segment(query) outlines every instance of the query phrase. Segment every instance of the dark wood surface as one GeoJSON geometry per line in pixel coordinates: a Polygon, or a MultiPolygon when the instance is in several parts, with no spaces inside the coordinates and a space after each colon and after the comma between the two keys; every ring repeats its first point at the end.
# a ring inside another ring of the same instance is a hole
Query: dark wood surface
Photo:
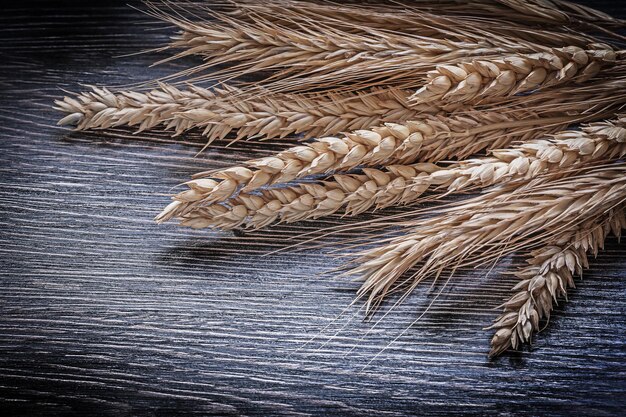
{"type": "Polygon", "coordinates": [[[216,146],[194,158],[203,141],[195,132],[176,140],[158,131],[133,135],[131,130],[117,129],[108,132],[75,133],[54,126],[59,115],[49,105],[66,90],[78,91],[82,84],[117,85],[151,79],[172,72],[184,63],[148,69],[158,55],[119,56],[163,44],[170,32],[156,29],[153,20],[121,3],[11,3],[0,16],[0,302],[0,411],[4,415],[296,415],[329,414],[364,415],[452,414],[485,415],[620,415],[626,405],[626,326],[624,300],[626,293],[624,248],[612,238],[565,305],[561,305],[531,350],[489,361],[486,356],[491,333],[482,330],[498,314],[494,308],[508,295],[513,279],[500,273],[515,262],[506,260],[488,275],[487,270],[461,271],[424,317],[392,343],[435,297],[426,285],[377,325],[364,321],[357,305],[340,315],[353,299],[357,284],[329,275],[318,275],[342,262],[321,249],[266,255],[296,241],[300,233],[339,224],[339,219],[274,228],[237,237],[230,233],[185,230],[170,224],[158,226],[151,219],[168,200],[168,192],[195,172],[276,151],[278,144],[239,143],[229,148],[216,146]]]}

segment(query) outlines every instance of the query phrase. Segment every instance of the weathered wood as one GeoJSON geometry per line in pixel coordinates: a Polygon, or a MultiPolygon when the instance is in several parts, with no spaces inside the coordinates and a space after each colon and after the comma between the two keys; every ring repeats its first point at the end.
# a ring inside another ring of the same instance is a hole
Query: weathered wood
{"type": "MultiPolygon", "coordinates": [[[[195,158],[203,140],[195,133],[176,140],[159,131],[132,135],[132,130],[116,129],[109,132],[74,133],[53,126],[59,115],[49,107],[53,99],[63,95],[62,89],[79,90],[79,83],[110,85],[139,82],[169,73],[181,63],[148,69],[156,55],[118,56],[164,44],[169,31],[147,31],[154,21],[123,4],[67,2],[61,7],[44,2],[29,8],[18,2],[5,9],[0,19],[0,240],[0,409],[16,415],[161,415],[182,414],[249,415],[372,414],[380,415],[441,414],[605,415],[622,413],[626,402],[626,325],[623,300],[626,296],[624,247],[611,239],[567,304],[558,308],[547,330],[541,333],[532,352],[509,355],[490,363],[486,356],[490,334],[482,330],[498,313],[493,308],[509,295],[512,279],[499,273],[512,265],[504,262],[488,275],[486,270],[462,271],[419,322],[392,343],[430,303],[436,294],[423,287],[379,324],[363,321],[357,305],[333,321],[352,302],[357,284],[317,274],[341,263],[320,249],[266,255],[297,241],[300,233],[339,224],[338,218],[278,227],[241,236],[225,233],[186,230],[170,225],[157,226],[151,219],[167,201],[166,193],[194,172],[273,152],[280,144],[239,143],[227,148],[215,146],[195,158]]],[[[617,3],[603,2],[615,10],[617,3]]]]}

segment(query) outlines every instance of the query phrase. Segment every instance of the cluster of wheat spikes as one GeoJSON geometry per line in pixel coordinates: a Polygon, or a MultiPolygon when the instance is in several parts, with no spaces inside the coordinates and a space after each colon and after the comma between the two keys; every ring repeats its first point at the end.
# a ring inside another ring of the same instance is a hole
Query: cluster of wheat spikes
{"type": "MultiPolygon", "coordinates": [[[[352,227],[379,231],[378,246],[360,251],[344,272],[363,281],[357,297],[365,299],[367,313],[373,312],[391,293],[402,292],[399,302],[423,281],[451,275],[460,267],[486,265],[513,253],[527,253],[528,266],[515,272],[520,280],[493,326],[491,357],[529,342],[558,300],[574,285],[573,277],[589,267],[587,254],[596,255],[610,231],[618,236],[626,224],[626,116],[626,52],[619,48],[626,38],[619,33],[626,22],[589,8],[562,0],[458,0],[347,4],[275,0],[259,4],[249,1],[234,2],[146,4],[145,11],[179,30],[158,52],[171,54],[160,63],[196,55],[203,63],[131,90],[120,91],[98,86],[56,102],[56,108],[67,114],[58,123],[88,130],[134,125],[139,131],[161,127],[179,135],[190,129],[200,130],[210,144],[216,140],[281,139],[294,141],[293,146],[269,157],[242,162],[234,167],[197,173],[155,219],[160,223],[173,219],[192,228],[261,228],[278,223],[313,219],[338,213],[353,216],[371,209],[433,201],[455,193],[474,193],[474,197],[444,204],[429,218],[426,209],[415,209],[399,216],[385,217],[352,227]],[[385,235],[389,223],[394,226],[393,238],[385,235]]],[[[357,246],[368,238],[351,240],[357,246]]]]}

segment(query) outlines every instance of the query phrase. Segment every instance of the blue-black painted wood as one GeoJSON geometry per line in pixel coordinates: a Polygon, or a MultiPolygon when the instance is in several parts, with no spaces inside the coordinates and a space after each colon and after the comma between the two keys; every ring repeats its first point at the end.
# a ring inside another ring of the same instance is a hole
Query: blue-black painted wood
{"type": "MultiPolygon", "coordinates": [[[[356,308],[333,321],[352,300],[356,284],[317,274],[341,262],[319,250],[263,256],[272,250],[287,246],[301,232],[338,224],[338,219],[280,227],[241,236],[155,225],[151,219],[167,201],[169,190],[194,172],[273,152],[280,144],[241,143],[229,148],[215,146],[195,159],[203,140],[195,133],[176,140],[158,131],[131,136],[131,130],[115,129],[106,133],[73,133],[53,126],[59,115],[49,108],[53,99],[62,95],[61,89],[80,90],[79,83],[113,85],[147,80],[169,73],[184,63],[148,69],[156,55],[120,56],[163,44],[170,32],[150,30],[153,20],[119,2],[12,3],[0,14],[0,306],[0,411],[5,415],[290,415],[335,414],[358,415],[460,414],[475,415],[619,415],[626,404],[626,325],[623,300],[626,296],[624,249],[613,238],[570,297],[571,302],[558,308],[547,330],[540,334],[531,351],[507,355],[493,362],[486,359],[490,334],[482,330],[498,314],[494,308],[508,295],[513,280],[499,273],[512,265],[505,261],[497,270],[462,271],[428,314],[366,367],[368,361],[403,331],[428,306],[433,296],[423,287],[378,326],[363,321],[356,308]],[[327,329],[313,343],[303,345],[327,325],[327,329]]],[[[617,1],[594,2],[614,14],[623,13],[617,1]]]]}

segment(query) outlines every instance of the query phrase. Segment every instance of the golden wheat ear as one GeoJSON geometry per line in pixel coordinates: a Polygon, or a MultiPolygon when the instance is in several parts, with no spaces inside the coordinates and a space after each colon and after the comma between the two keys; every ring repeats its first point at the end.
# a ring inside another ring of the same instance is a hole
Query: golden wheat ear
{"type": "Polygon", "coordinates": [[[517,55],[493,59],[479,59],[456,65],[440,65],[428,73],[428,82],[411,97],[417,103],[431,102],[432,100],[469,102],[490,97],[502,97],[564,84],[574,81],[581,83],[597,75],[602,67],[615,63],[617,53],[607,44],[594,44],[587,50],[572,46],[534,54],[517,55]]]}
{"type": "Polygon", "coordinates": [[[483,265],[519,250],[529,250],[548,243],[553,236],[576,227],[580,224],[618,206],[626,201],[626,165],[607,160],[607,166],[592,166],[560,179],[543,176],[522,187],[511,185],[503,187],[447,209],[437,216],[404,222],[408,230],[402,237],[392,238],[377,248],[365,250],[357,256],[348,274],[358,276],[363,282],[358,296],[368,296],[368,307],[378,305],[381,299],[401,283],[409,283],[409,291],[428,277],[437,277],[446,270],[451,271],[463,266],[483,265]],[[404,281],[399,279],[411,268],[415,272],[404,281]]]}
{"type": "MultiPolygon", "coordinates": [[[[349,83],[349,88],[377,85],[392,85],[403,88],[416,87],[418,79],[437,64],[459,63],[466,59],[506,54],[540,52],[548,49],[545,45],[526,41],[521,37],[502,34],[490,36],[483,25],[469,23],[455,34],[456,25],[441,25],[438,36],[430,37],[422,33],[417,35],[368,27],[359,31],[351,20],[338,25],[335,19],[318,19],[314,22],[309,18],[300,19],[296,24],[284,24],[284,19],[261,13],[243,13],[248,19],[236,19],[225,13],[205,10],[208,21],[186,19],[171,11],[155,9],[148,13],[177,27],[181,31],[165,49],[181,51],[159,63],[194,55],[203,57],[204,63],[176,74],[172,77],[187,77],[211,68],[210,77],[230,80],[254,73],[262,77],[261,81],[269,91],[308,91],[322,88],[335,89],[341,84],[349,83]],[[269,76],[261,75],[269,71],[273,72],[269,76]]],[[[425,25],[427,21],[434,18],[432,14],[422,14],[414,9],[409,16],[425,25]]],[[[437,26],[429,22],[429,30],[436,30],[437,26]]],[[[580,38],[572,44],[583,44],[580,38]]],[[[589,37],[584,44],[594,41],[589,37]]]]}
{"type": "MultiPolygon", "coordinates": [[[[437,141],[443,142],[440,133],[447,136],[453,123],[459,126],[466,126],[468,118],[464,116],[460,119],[442,117],[422,117],[420,121],[409,122],[405,124],[388,123],[372,129],[358,130],[340,137],[326,137],[318,139],[313,142],[290,148],[273,156],[249,161],[243,165],[221,170],[198,174],[195,179],[186,184],[191,188],[173,197],[179,204],[171,204],[158,216],[157,220],[163,221],[187,212],[196,206],[225,201],[240,192],[249,192],[266,186],[284,183],[310,175],[349,170],[361,166],[375,166],[383,164],[403,164],[418,159],[424,143],[429,145],[424,152],[438,155],[443,152],[434,148],[437,141]]],[[[507,117],[496,114],[482,115],[476,116],[484,122],[493,123],[495,117],[500,120],[507,117]]]]}
{"type": "MultiPolygon", "coordinates": [[[[482,111],[463,113],[458,116],[422,115],[419,120],[402,123],[389,123],[370,129],[358,130],[342,136],[321,138],[309,143],[290,148],[273,156],[249,161],[239,166],[198,174],[186,184],[191,188],[173,197],[174,201],[159,214],[156,220],[161,222],[188,214],[195,208],[225,201],[241,192],[246,193],[265,187],[288,182],[311,175],[347,171],[359,167],[376,167],[382,165],[405,165],[417,161],[434,162],[453,157],[462,158],[488,148],[500,148],[515,140],[526,141],[557,132],[573,122],[581,120],[581,116],[573,115],[550,117],[536,117],[538,113],[520,107],[506,112],[482,111]]],[[[579,106],[579,101],[574,101],[569,113],[579,106]]],[[[584,117],[598,117],[592,111],[584,117]]],[[[508,157],[501,151],[501,158],[508,157]]]]}
{"type": "MultiPolygon", "coordinates": [[[[208,79],[202,72],[212,66],[210,77],[229,80],[253,73],[261,75],[265,89],[274,92],[299,92],[322,88],[330,89],[351,88],[378,85],[392,85],[403,88],[417,87],[416,80],[438,65],[454,65],[470,59],[486,59],[513,54],[525,54],[527,60],[532,53],[552,53],[566,46],[584,48],[596,42],[596,38],[581,32],[574,34],[571,28],[580,23],[591,25],[580,16],[597,19],[597,15],[580,10],[575,20],[562,11],[547,7],[529,6],[517,1],[498,8],[497,3],[443,4],[404,5],[392,13],[373,10],[367,13],[367,7],[343,7],[316,5],[304,2],[281,2],[271,5],[231,4],[230,12],[215,11],[201,6],[188,5],[148,8],[148,13],[177,27],[181,31],[165,49],[181,50],[163,62],[191,55],[201,55],[205,60],[204,64],[173,74],[173,78],[194,76],[195,81],[208,79]],[[527,12],[521,21],[503,19],[505,15],[518,18],[527,12]],[[545,22],[553,25],[547,31],[545,22]],[[405,28],[419,30],[415,34],[405,28]],[[358,19],[367,21],[359,26],[358,19]],[[402,21],[405,29],[397,28],[402,21]],[[226,64],[228,68],[214,68],[226,64]]],[[[541,74],[534,73],[527,83],[534,82],[541,74]]]]}
{"type": "Polygon", "coordinates": [[[241,193],[236,197],[225,202],[203,205],[190,210],[180,217],[181,225],[196,228],[208,227],[226,229],[241,227],[258,229],[276,222],[292,222],[307,219],[314,219],[332,214],[344,208],[346,215],[356,215],[372,207],[382,208],[431,200],[456,192],[481,188],[510,181],[527,181],[547,172],[556,172],[570,169],[592,161],[619,158],[626,154],[626,117],[620,117],[612,121],[596,123],[584,127],[582,131],[563,131],[547,138],[523,143],[516,147],[491,151],[493,157],[476,158],[443,168],[427,163],[408,165],[393,165],[383,169],[366,168],[362,174],[337,174],[323,182],[265,190],[260,193],[241,193]],[[447,190],[445,194],[423,197],[423,193],[430,189],[447,190]]]}
{"type": "Polygon", "coordinates": [[[422,164],[389,166],[385,169],[364,168],[361,174],[337,174],[326,180],[316,183],[305,183],[295,186],[269,189],[256,193],[241,193],[225,202],[198,206],[180,215],[181,225],[196,228],[207,228],[232,229],[238,227],[257,229],[279,222],[289,223],[307,219],[314,219],[330,215],[345,207],[345,215],[356,215],[374,206],[383,207],[382,200],[384,195],[385,207],[403,199],[410,200],[411,196],[416,193],[416,186],[407,187],[420,175],[425,175],[439,168],[432,164],[422,164]]]}
{"type": "Polygon", "coordinates": [[[446,38],[458,41],[485,42],[500,46],[511,45],[520,46],[520,41],[539,45],[550,46],[572,45],[583,46],[593,41],[592,37],[573,33],[553,24],[548,33],[544,28],[529,26],[528,20],[518,23],[502,20],[502,12],[507,9],[494,10],[498,3],[491,2],[491,11],[486,10],[482,13],[477,13],[478,9],[472,2],[465,2],[467,11],[463,12],[464,3],[428,2],[390,3],[383,6],[375,4],[344,5],[301,1],[288,2],[271,2],[262,4],[242,2],[237,4],[233,16],[253,22],[258,15],[286,26],[309,24],[314,25],[321,21],[326,25],[353,33],[367,32],[372,29],[389,33],[414,35],[432,38],[446,38]]]}
{"type": "Polygon", "coordinates": [[[232,133],[236,134],[235,140],[251,137],[269,139],[300,135],[302,139],[336,134],[348,130],[357,130],[387,122],[403,122],[417,117],[422,113],[435,114],[441,111],[441,107],[426,105],[409,105],[410,91],[391,88],[373,88],[366,91],[350,93],[284,94],[264,94],[259,97],[248,96],[240,89],[226,85],[209,89],[191,85],[184,89],[161,82],[158,88],[148,92],[124,91],[113,93],[105,88],[98,88],[56,101],[56,109],[68,114],[59,121],[58,125],[74,125],[78,130],[99,129],[120,126],[135,126],[141,131],[159,126],[178,135],[190,129],[200,129],[210,144],[216,139],[221,139],[232,133]]]}
{"type": "Polygon", "coordinates": [[[490,357],[495,357],[510,349],[519,349],[522,345],[530,343],[532,335],[540,330],[540,321],[549,319],[556,300],[567,297],[567,289],[574,287],[573,275],[582,275],[583,269],[589,268],[588,253],[596,256],[606,237],[612,231],[618,238],[626,225],[625,205],[623,204],[592,220],[567,231],[548,245],[532,252],[528,261],[529,265],[515,273],[521,280],[513,289],[514,295],[502,305],[503,312],[488,329],[496,329],[491,341],[490,357]]]}

